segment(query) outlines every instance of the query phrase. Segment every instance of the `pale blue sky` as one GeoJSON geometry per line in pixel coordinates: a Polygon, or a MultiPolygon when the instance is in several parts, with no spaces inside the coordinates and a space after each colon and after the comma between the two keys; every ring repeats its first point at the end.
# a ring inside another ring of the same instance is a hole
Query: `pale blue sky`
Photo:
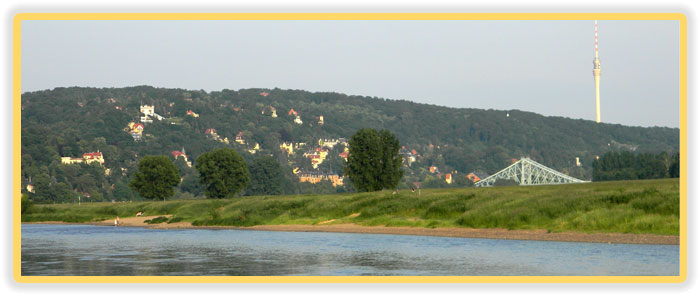
{"type": "MultiPolygon", "coordinates": [[[[592,72],[593,46],[593,20],[587,21],[22,21],[22,92],[72,86],[111,87],[150,85],[158,87],[214,90],[258,87],[326,91],[408,100],[447,106],[489,109],[518,109],[553,116],[594,119],[594,93],[592,72]]],[[[599,46],[602,72],[601,85],[601,116],[603,122],[628,125],[679,127],[679,21],[599,21],[599,46]]]]}

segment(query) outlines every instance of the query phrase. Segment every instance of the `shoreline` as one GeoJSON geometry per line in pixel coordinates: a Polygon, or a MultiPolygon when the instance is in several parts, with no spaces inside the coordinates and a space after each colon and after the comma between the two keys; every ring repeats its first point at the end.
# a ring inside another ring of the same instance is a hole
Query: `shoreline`
{"type": "MultiPolygon", "coordinates": [[[[141,227],[155,229],[212,229],[276,231],[289,232],[323,232],[346,233],[381,234],[448,237],[514,240],[523,240],[596,243],[621,244],[676,245],[680,245],[680,236],[657,235],[651,234],[599,233],[566,232],[548,233],[545,229],[535,230],[513,230],[494,228],[485,229],[467,228],[429,228],[407,227],[365,226],[350,223],[340,224],[310,225],[259,225],[248,227],[226,226],[194,226],[187,222],[151,224],[142,223],[143,221],[155,218],[159,216],[145,216],[141,217],[120,218],[120,227],[141,227]]],[[[114,226],[114,220],[110,219],[101,222],[77,223],[56,222],[52,221],[44,222],[23,222],[23,224],[54,224],[114,226]]]]}

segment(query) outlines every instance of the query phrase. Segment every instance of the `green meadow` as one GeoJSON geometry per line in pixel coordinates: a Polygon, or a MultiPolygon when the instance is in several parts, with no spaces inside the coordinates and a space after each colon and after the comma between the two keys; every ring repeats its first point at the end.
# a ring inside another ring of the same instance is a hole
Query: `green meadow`
{"type": "Polygon", "coordinates": [[[245,226],[287,224],[327,224],[350,223],[368,226],[400,226],[433,228],[444,227],[525,229],[545,229],[551,232],[573,231],[587,232],[679,235],[680,196],[678,179],[651,180],[600,182],[562,185],[443,189],[427,189],[420,192],[401,191],[397,194],[387,191],[363,193],[320,195],[259,196],[239,197],[231,199],[183,200],[122,203],[99,203],[32,205],[22,215],[22,222],[55,221],[79,223],[134,216],[138,211],[143,211],[144,215],[157,217],[148,223],[190,222],[195,225],[245,226]]]}

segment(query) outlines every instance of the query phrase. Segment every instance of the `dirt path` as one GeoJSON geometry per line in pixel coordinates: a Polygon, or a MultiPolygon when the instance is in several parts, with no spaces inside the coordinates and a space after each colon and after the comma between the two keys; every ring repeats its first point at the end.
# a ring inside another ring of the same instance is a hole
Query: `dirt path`
{"type": "MultiPolygon", "coordinates": [[[[120,218],[120,226],[133,227],[144,227],[158,229],[224,229],[278,231],[299,232],[331,232],[354,233],[411,235],[472,238],[554,241],[603,243],[638,244],[657,244],[680,245],[680,236],[653,235],[649,234],[596,233],[590,234],[575,232],[549,233],[545,230],[518,230],[496,229],[448,228],[387,227],[383,226],[364,226],[353,224],[296,225],[261,225],[249,227],[219,226],[193,226],[188,222],[149,224],[143,222],[159,216],[142,216],[140,217],[132,217],[120,218]]],[[[114,218],[100,222],[90,223],[95,225],[114,226],[114,218]]],[[[63,224],[62,222],[36,222],[38,223],[63,224]]],[[[169,217],[171,215],[161,215],[169,217]]]]}

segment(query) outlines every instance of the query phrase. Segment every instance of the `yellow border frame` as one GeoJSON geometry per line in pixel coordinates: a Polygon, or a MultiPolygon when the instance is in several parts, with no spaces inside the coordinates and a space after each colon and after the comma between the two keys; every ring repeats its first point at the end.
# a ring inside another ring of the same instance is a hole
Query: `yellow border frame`
{"type": "Polygon", "coordinates": [[[687,17],[681,13],[19,13],[14,16],[13,25],[13,189],[13,278],[20,283],[683,283],[687,277],[687,75],[687,17]],[[676,20],[680,22],[680,169],[681,173],[680,186],[681,201],[680,222],[680,276],[501,276],[440,276],[432,277],[410,276],[391,277],[375,276],[362,277],[352,276],[302,276],[298,277],[276,276],[217,277],[203,276],[143,276],[139,277],[123,276],[75,276],[61,277],[21,276],[21,218],[20,214],[21,196],[21,45],[21,22],[25,20],[594,20],[676,20]]]}

